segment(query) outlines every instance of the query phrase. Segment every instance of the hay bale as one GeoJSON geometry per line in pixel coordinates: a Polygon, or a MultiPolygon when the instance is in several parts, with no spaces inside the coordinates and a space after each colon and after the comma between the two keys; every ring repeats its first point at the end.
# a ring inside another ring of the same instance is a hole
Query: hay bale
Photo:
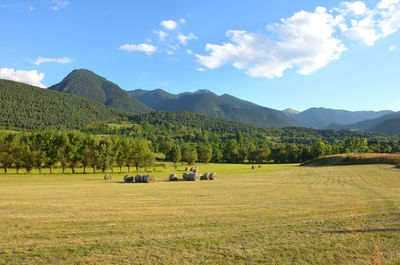
{"type": "Polygon", "coordinates": [[[139,183],[140,181],[141,183],[140,179],[141,175],[136,175],[135,178],[135,182],[139,183]]]}
{"type": "Polygon", "coordinates": [[[199,173],[199,169],[196,167],[194,168],[193,169],[193,173],[199,173]]]}
{"type": "Polygon", "coordinates": [[[196,181],[200,179],[199,175],[195,173],[190,173],[185,175],[183,176],[185,177],[183,177],[185,181],[196,181]]]}
{"type": "Polygon", "coordinates": [[[258,164],[258,168],[261,168],[263,166],[259,165],[258,164]]]}
{"type": "Polygon", "coordinates": [[[109,174],[105,174],[104,176],[104,180],[111,180],[112,179],[112,175],[108,173],[109,174]]]}
{"type": "Polygon", "coordinates": [[[171,174],[169,177],[169,181],[179,181],[178,176],[177,174],[171,174]]]}
{"type": "Polygon", "coordinates": [[[213,173],[209,174],[209,175],[208,179],[211,180],[215,180],[217,175],[216,173],[213,173]]]}
{"type": "Polygon", "coordinates": [[[255,165],[251,165],[253,166],[250,168],[255,169],[256,168],[255,165]]]}
{"type": "Polygon", "coordinates": [[[151,183],[155,182],[155,177],[151,175],[146,175],[142,176],[142,182],[145,183],[151,183]]]}
{"type": "Polygon", "coordinates": [[[128,174],[129,175],[125,175],[124,178],[124,182],[127,183],[133,183],[134,179],[134,177],[128,174]]]}
{"type": "Polygon", "coordinates": [[[189,167],[185,167],[185,170],[186,172],[189,171],[189,167]]]}
{"type": "Polygon", "coordinates": [[[200,180],[209,180],[209,173],[204,173],[200,178],[200,180]]]}
{"type": "Polygon", "coordinates": [[[189,170],[189,171],[193,171],[194,168],[192,166],[189,170]]]}

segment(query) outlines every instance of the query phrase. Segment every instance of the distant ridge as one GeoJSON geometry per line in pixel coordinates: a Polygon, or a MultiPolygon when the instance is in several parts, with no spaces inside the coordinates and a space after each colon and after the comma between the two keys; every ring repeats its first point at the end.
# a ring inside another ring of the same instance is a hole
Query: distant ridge
{"type": "Polygon", "coordinates": [[[144,113],[149,112],[152,110],[144,104],[134,98],[125,91],[123,90],[117,85],[90,71],[85,69],[79,69],[73,71],[64,78],[61,82],[50,87],[48,89],[84,97],[91,99],[106,106],[119,110],[135,113],[144,113]]]}
{"type": "Polygon", "coordinates": [[[365,120],[378,118],[389,114],[393,114],[393,111],[386,110],[382,111],[352,111],[342,110],[323,108],[311,108],[304,111],[294,115],[294,114],[286,112],[289,116],[308,127],[320,129],[336,128],[347,125],[356,123],[365,120]]]}
{"type": "Polygon", "coordinates": [[[175,95],[159,89],[147,91],[143,90],[138,90],[128,91],[131,95],[154,110],[169,111],[186,111],[222,118],[238,121],[254,126],[266,128],[278,128],[299,125],[296,121],[279,111],[263,107],[247,101],[242,100],[227,94],[219,96],[208,90],[199,90],[195,92],[187,92],[175,95]]]}

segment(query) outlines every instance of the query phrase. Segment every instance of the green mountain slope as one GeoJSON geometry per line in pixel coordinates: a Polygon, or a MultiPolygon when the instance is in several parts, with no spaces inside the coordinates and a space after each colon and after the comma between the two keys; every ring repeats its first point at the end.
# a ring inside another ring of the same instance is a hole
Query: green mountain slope
{"type": "Polygon", "coordinates": [[[395,135],[400,135],[400,117],[392,119],[385,120],[378,125],[371,129],[370,130],[370,131],[382,134],[395,135]]]}
{"type": "Polygon", "coordinates": [[[135,99],[117,85],[90,71],[85,69],[80,69],[78,70],[74,70],[59,83],[50,87],[48,89],[88,98],[115,109],[128,112],[139,113],[151,112],[151,109],[139,101],[135,99]]]}
{"type": "Polygon", "coordinates": [[[119,119],[120,115],[118,111],[111,109],[91,100],[73,95],[69,95],[25,84],[7,80],[0,80],[0,126],[4,128],[44,129],[51,128],[59,129],[63,128],[78,129],[84,127],[85,125],[95,121],[106,121],[119,119]]]}
{"type": "Polygon", "coordinates": [[[177,95],[171,94],[159,89],[151,91],[137,90],[128,92],[133,96],[153,109],[165,111],[187,111],[206,115],[214,117],[224,118],[241,122],[254,126],[266,128],[277,128],[297,125],[298,123],[291,118],[279,111],[267,108],[227,95],[219,96],[207,90],[202,90],[192,93],[184,93],[177,95]]]}
{"type": "Polygon", "coordinates": [[[392,111],[380,111],[376,112],[372,111],[351,111],[341,110],[322,108],[311,108],[298,114],[288,114],[302,124],[306,125],[308,127],[322,129],[337,127],[344,125],[353,124],[364,120],[371,119],[379,118],[379,117],[393,113],[392,111]]]}

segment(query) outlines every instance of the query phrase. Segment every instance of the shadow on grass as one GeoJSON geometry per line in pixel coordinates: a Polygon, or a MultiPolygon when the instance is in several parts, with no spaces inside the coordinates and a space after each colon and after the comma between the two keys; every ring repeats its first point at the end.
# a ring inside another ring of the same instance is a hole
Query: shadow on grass
{"type": "Polygon", "coordinates": [[[333,234],[344,234],[357,232],[358,233],[365,233],[382,232],[400,232],[400,228],[385,228],[381,229],[366,229],[348,230],[336,230],[324,231],[324,233],[333,234]]]}

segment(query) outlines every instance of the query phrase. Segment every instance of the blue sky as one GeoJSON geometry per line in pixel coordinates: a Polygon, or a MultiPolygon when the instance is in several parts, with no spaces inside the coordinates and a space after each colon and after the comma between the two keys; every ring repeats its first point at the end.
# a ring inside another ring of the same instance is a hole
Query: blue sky
{"type": "Polygon", "coordinates": [[[40,0],[0,0],[0,78],[12,79],[46,87],[57,83],[71,71],[78,68],[89,69],[115,83],[125,90],[161,88],[172,93],[208,89],[218,94],[228,93],[237,97],[268,107],[278,109],[293,108],[301,111],[311,107],[323,107],[353,110],[378,110],[385,109],[400,110],[399,75],[400,49],[400,0],[354,1],[345,2],[328,0],[316,1],[261,0],[233,1],[136,1],[120,0],[116,1],[40,0]]]}

